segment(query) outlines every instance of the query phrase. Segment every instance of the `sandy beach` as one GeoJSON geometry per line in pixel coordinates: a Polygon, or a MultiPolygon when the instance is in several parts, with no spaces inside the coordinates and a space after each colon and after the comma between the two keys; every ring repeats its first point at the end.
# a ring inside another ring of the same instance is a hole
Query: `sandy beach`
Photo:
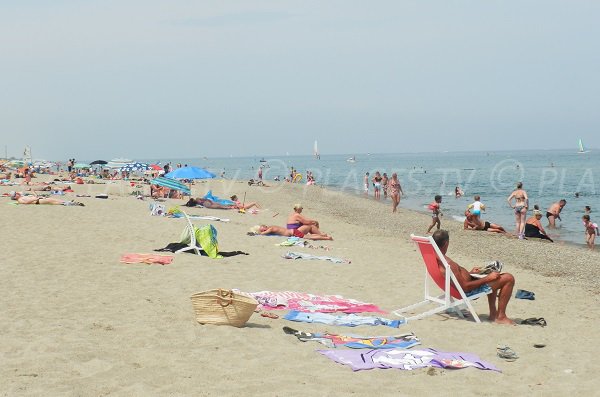
{"type": "MultiPolygon", "coordinates": [[[[9,197],[0,198],[2,246],[0,326],[0,394],[7,396],[289,396],[402,395],[484,395],[489,396],[595,394],[600,384],[592,358],[600,353],[596,326],[600,314],[598,288],[600,254],[573,246],[512,239],[483,232],[463,231],[461,224],[443,218],[442,227],[450,231],[449,257],[468,268],[499,259],[516,279],[516,288],[535,292],[536,300],[511,299],[507,312],[513,320],[544,316],[548,326],[501,326],[487,322],[487,301],[480,299],[474,304],[484,323],[478,324],[449,315],[438,315],[406,324],[397,329],[361,326],[354,328],[292,322],[253,315],[245,328],[197,324],[189,297],[194,293],[215,288],[235,288],[245,291],[298,291],[323,295],[334,294],[376,304],[388,312],[422,299],[424,264],[409,235],[425,233],[430,216],[401,208],[397,214],[391,214],[391,205],[318,187],[282,183],[268,188],[250,187],[244,181],[216,180],[193,185],[194,196],[202,196],[208,190],[221,197],[247,192],[246,201],[257,201],[264,208],[257,214],[195,208],[187,213],[230,218],[230,222],[212,222],[218,231],[219,246],[222,251],[243,250],[251,255],[219,259],[179,254],[169,266],[119,263],[123,253],[148,253],[178,240],[186,221],[149,215],[150,199],[140,200],[128,194],[135,189],[122,182],[100,185],[74,185],[75,192],[64,197],[84,202],[85,207],[38,205],[9,205],[9,197]],[[369,335],[415,332],[423,346],[442,351],[473,353],[501,369],[501,373],[470,368],[458,370],[373,370],[356,372],[315,352],[325,347],[313,342],[303,343],[281,331],[285,325],[307,332],[325,331],[369,335]],[[305,216],[318,219],[322,229],[336,240],[314,243],[332,248],[328,251],[294,247],[295,251],[350,259],[351,263],[337,264],[324,261],[286,260],[280,256],[289,249],[275,245],[286,238],[247,236],[250,226],[261,224],[283,225],[296,202],[303,203],[305,216]],[[507,344],[521,356],[511,363],[496,357],[497,344],[507,344]],[[107,201],[93,198],[96,193],[109,193],[107,201]],[[93,196],[75,198],[75,193],[93,196]]],[[[184,204],[181,200],[167,200],[166,207],[184,204]]],[[[16,189],[3,185],[0,194],[16,189]]],[[[210,222],[195,219],[197,226],[210,222]]]]}

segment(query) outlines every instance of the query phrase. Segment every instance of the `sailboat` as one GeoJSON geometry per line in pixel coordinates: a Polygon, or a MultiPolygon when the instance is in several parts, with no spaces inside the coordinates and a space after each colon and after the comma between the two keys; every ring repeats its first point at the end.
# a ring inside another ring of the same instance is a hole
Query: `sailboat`
{"type": "Polygon", "coordinates": [[[314,143],[313,154],[316,160],[320,159],[320,155],[318,149],[317,140],[315,140],[314,143]]]}
{"type": "Polygon", "coordinates": [[[353,156],[349,158],[345,161],[353,163],[357,161],[356,160],[355,156],[353,156]]]}
{"type": "Polygon", "coordinates": [[[587,150],[585,150],[583,144],[582,139],[579,139],[578,144],[579,147],[578,154],[584,154],[590,152],[587,150]]]}

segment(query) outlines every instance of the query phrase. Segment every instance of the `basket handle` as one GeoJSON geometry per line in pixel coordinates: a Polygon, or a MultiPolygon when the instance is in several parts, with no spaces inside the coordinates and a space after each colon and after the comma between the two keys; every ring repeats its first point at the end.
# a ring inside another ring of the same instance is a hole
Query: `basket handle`
{"type": "Polygon", "coordinates": [[[226,307],[233,303],[233,291],[231,290],[225,290],[219,289],[218,293],[218,297],[217,301],[222,307],[226,307]],[[225,298],[229,298],[230,299],[225,299],[225,298]]]}

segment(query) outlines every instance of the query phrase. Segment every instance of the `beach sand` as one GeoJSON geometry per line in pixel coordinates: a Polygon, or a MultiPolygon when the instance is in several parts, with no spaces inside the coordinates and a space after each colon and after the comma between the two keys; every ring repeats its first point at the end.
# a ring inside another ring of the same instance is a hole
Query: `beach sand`
{"type": "MultiPolygon", "coordinates": [[[[230,223],[214,222],[222,251],[242,250],[251,254],[215,260],[186,254],[177,255],[170,266],[119,263],[123,253],[149,253],[179,239],[185,220],[149,216],[149,200],[141,201],[127,194],[135,188],[120,184],[74,186],[77,194],[110,193],[110,199],[78,198],[86,207],[8,205],[9,198],[0,198],[2,244],[0,326],[0,394],[8,396],[225,396],[460,395],[537,395],[596,394],[600,384],[593,358],[598,355],[598,253],[567,245],[517,240],[482,232],[462,231],[462,225],[443,218],[442,226],[450,231],[449,257],[468,268],[498,259],[516,277],[516,288],[535,292],[535,301],[511,299],[507,313],[513,318],[545,317],[549,326],[500,326],[486,322],[487,299],[474,302],[483,324],[440,314],[395,328],[366,326],[351,328],[290,322],[253,315],[245,328],[197,324],[189,298],[194,293],[214,288],[237,288],[244,291],[298,291],[319,294],[336,294],[376,304],[388,311],[422,300],[424,265],[409,237],[410,233],[423,234],[431,217],[403,209],[391,215],[391,205],[317,187],[282,184],[269,188],[249,187],[242,181],[211,181],[194,185],[196,197],[210,189],[220,197],[247,192],[246,201],[258,201],[265,208],[256,215],[225,210],[190,209],[188,213],[231,218],[230,223]],[[355,372],[314,352],[325,347],[315,343],[303,343],[281,331],[285,325],[301,330],[375,335],[414,332],[425,346],[444,351],[471,352],[501,368],[502,373],[473,369],[404,371],[391,369],[355,372]],[[285,238],[246,236],[249,227],[261,223],[283,225],[295,202],[303,203],[305,216],[318,219],[324,231],[333,235],[336,241],[315,243],[332,247],[331,251],[293,247],[297,251],[351,259],[351,264],[281,259],[287,248],[274,245],[285,238]],[[506,362],[496,356],[496,344],[508,344],[521,356],[516,362],[506,362]],[[534,343],[544,343],[547,347],[536,349],[534,343]]],[[[2,194],[15,188],[1,187],[2,194]]],[[[167,200],[168,207],[181,201],[167,200]]],[[[208,221],[194,220],[200,226],[208,221]]]]}

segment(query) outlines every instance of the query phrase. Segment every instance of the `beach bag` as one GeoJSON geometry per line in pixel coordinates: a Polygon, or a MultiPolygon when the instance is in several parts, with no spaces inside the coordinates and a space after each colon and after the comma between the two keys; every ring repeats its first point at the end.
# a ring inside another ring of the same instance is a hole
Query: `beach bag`
{"type": "Polygon", "coordinates": [[[240,327],[244,326],[255,310],[258,304],[256,300],[250,297],[236,293],[231,290],[219,289],[213,289],[211,290],[198,293],[191,296],[192,303],[198,323],[203,324],[228,325],[236,327],[240,327]]]}
{"type": "Polygon", "coordinates": [[[150,206],[151,215],[154,216],[164,216],[165,212],[165,207],[163,204],[155,203],[151,203],[150,206]]]}

